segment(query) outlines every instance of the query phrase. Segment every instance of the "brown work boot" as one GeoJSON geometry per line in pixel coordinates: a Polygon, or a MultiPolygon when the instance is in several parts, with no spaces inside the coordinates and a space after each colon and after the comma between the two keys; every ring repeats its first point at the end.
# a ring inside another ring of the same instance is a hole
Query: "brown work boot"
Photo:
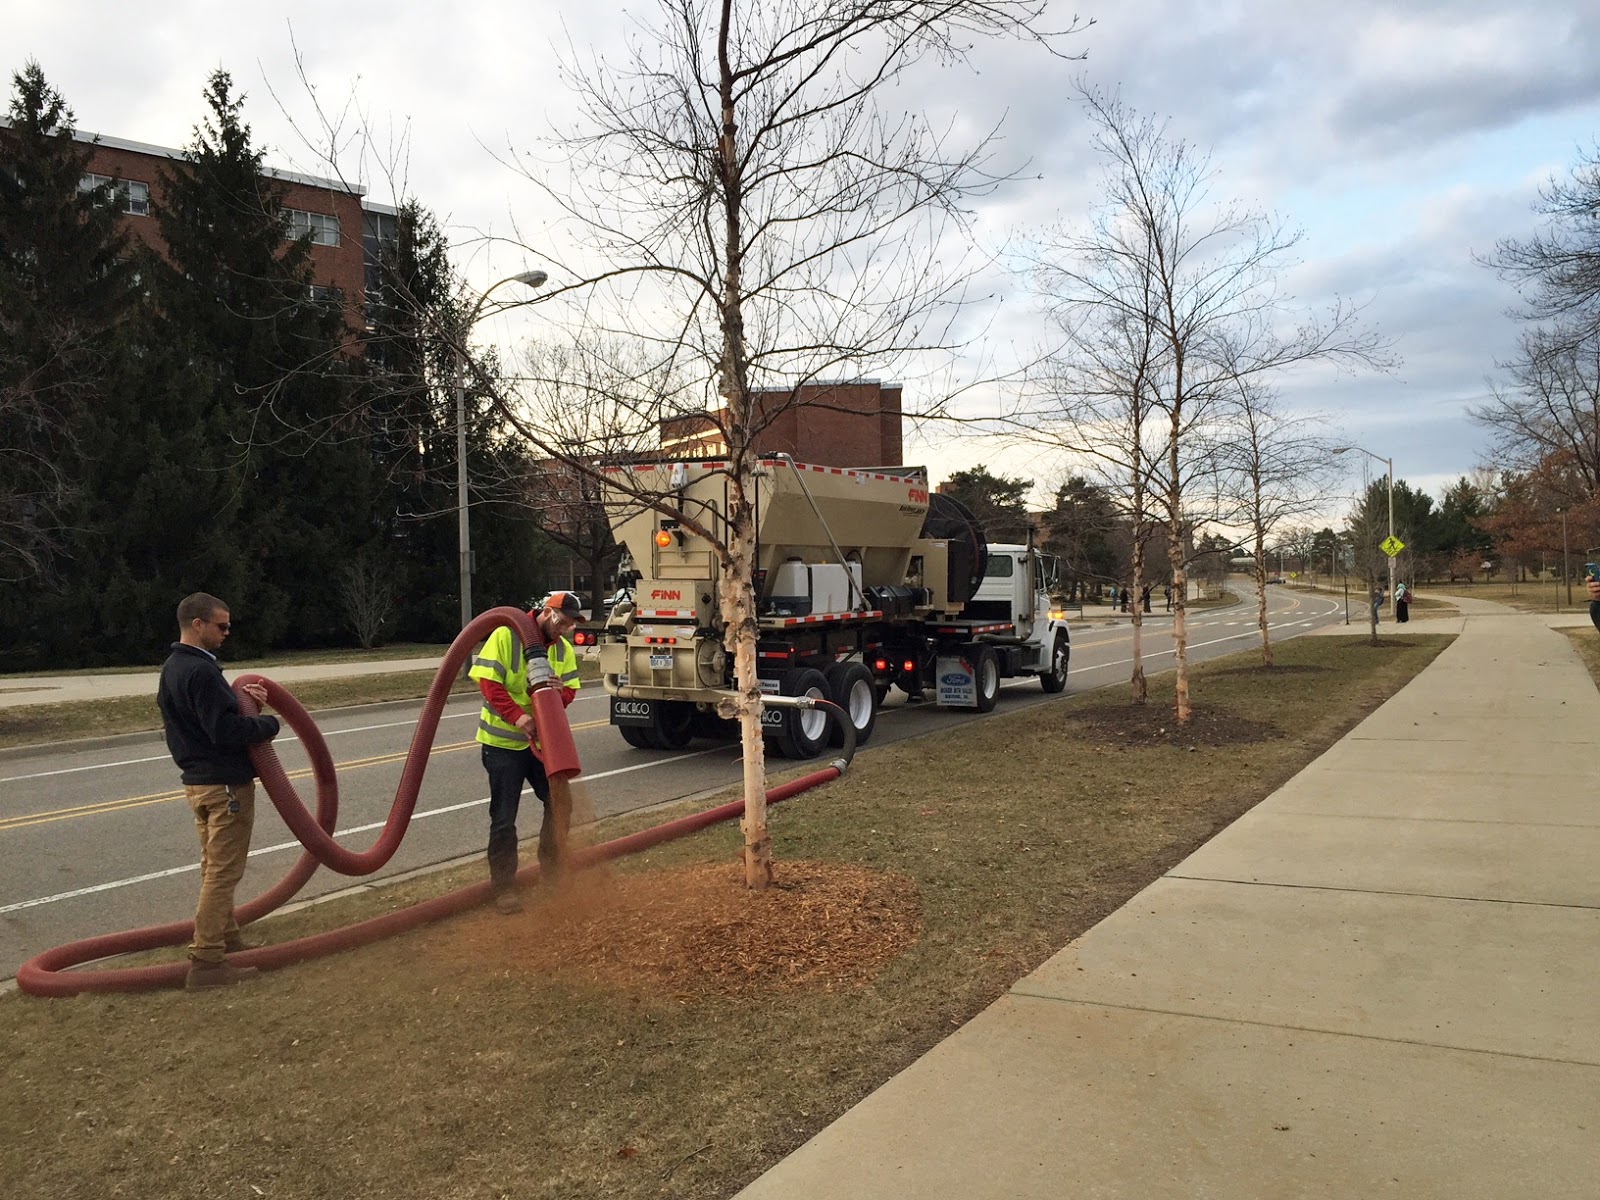
{"type": "Polygon", "coordinates": [[[515,891],[509,890],[497,894],[494,899],[495,908],[500,913],[506,915],[512,915],[523,911],[523,903],[519,895],[515,891]]]}
{"type": "Polygon", "coordinates": [[[186,990],[193,991],[238,984],[257,974],[257,967],[238,967],[222,962],[215,963],[191,961],[185,984],[186,990]]]}

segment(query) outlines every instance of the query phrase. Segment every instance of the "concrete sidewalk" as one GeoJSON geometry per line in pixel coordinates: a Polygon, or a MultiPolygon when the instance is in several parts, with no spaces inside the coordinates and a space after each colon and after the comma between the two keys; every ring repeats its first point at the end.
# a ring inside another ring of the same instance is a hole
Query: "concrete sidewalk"
{"type": "Polygon", "coordinates": [[[1431,667],[1288,784],[1017,985],[1007,995],[740,1193],[743,1198],[1173,1198],[1585,1198],[1600,1194],[1600,737],[1600,695],[1566,639],[1537,617],[1497,614],[1479,601],[1462,607],[1461,636],[1431,667]]]}

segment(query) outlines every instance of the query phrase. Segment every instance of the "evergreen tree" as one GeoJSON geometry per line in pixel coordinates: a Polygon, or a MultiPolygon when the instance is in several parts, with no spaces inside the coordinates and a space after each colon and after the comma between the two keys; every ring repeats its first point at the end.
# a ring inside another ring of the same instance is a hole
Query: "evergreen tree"
{"type": "MultiPolygon", "coordinates": [[[[457,448],[453,353],[429,331],[457,326],[461,312],[459,281],[449,260],[448,245],[433,214],[413,202],[400,210],[392,238],[377,245],[377,277],[369,295],[369,327],[364,364],[375,462],[381,474],[379,503],[384,530],[384,558],[404,599],[395,621],[394,635],[403,640],[450,640],[459,629],[457,448]]],[[[539,528],[537,498],[528,494],[533,459],[528,449],[507,435],[475,378],[468,381],[465,393],[473,543],[476,548],[475,605],[480,611],[498,604],[522,604],[533,597],[553,552],[539,528]]],[[[479,365],[492,376],[498,376],[498,365],[490,354],[479,365]]]]}
{"type": "MultiPolygon", "coordinates": [[[[155,288],[171,346],[182,346],[208,393],[203,427],[220,435],[192,466],[232,488],[205,540],[229,545],[240,557],[230,597],[243,619],[235,641],[246,651],[277,645],[325,644],[348,639],[338,591],[341,575],[360,552],[382,543],[382,524],[374,515],[369,430],[358,406],[343,305],[313,299],[309,235],[289,239],[283,187],[263,175],[263,152],[254,147],[228,73],[218,70],[209,78],[205,96],[209,111],[182,166],[163,177],[158,221],[170,258],[154,270],[155,288]]],[[[226,561],[226,550],[196,546],[195,562],[226,561]]]]}
{"type": "Polygon", "coordinates": [[[1075,475],[1057,490],[1054,509],[1047,515],[1044,549],[1059,556],[1061,561],[1061,585],[1070,600],[1081,600],[1108,583],[1115,583],[1126,574],[1112,538],[1119,524],[1113,502],[1103,489],[1075,475]]]}
{"type": "Polygon", "coordinates": [[[74,137],[73,114],[33,60],[14,76],[9,129],[0,129],[0,579],[39,581],[58,572],[74,518],[73,502],[85,470],[79,432],[97,418],[112,370],[106,339],[133,303],[133,276],[116,223],[114,188],[80,189],[92,151],[74,137]]]}
{"type": "Polygon", "coordinates": [[[939,490],[963,503],[983,525],[988,540],[999,542],[1026,542],[1029,521],[1025,499],[1033,485],[1029,480],[993,475],[981,464],[973,468],[955,472],[939,490]]]}

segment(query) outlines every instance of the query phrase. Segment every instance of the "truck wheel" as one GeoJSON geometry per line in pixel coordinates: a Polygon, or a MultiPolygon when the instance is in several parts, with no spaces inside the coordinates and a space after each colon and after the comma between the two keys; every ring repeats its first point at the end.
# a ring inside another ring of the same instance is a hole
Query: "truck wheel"
{"type": "Polygon", "coordinates": [[[721,718],[713,711],[703,710],[697,707],[692,720],[691,731],[693,735],[711,740],[722,741],[739,738],[739,727],[737,722],[721,718]]]}
{"type": "MultiPolygon", "coordinates": [[[[825,673],[829,699],[843,709],[854,728],[858,747],[866,742],[874,729],[878,706],[877,689],[871,674],[860,662],[837,663],[825,673]]],[[[836,720],[830,718],[828,726],[828,741],[831,746],[843,746],[845,737],[836,720]]]]}
{"type": "MultiPolygon", "coordinates": [[[[810,759],[819,754],[826,743],[828,715],[820,711],[784,710],[782,723],[778,726],[773,740],[782,756],[796,760],[810,759]]],[[[830,699],[826,679],[820,671],[808,668],[796,668],[787,672],[780,681],[780,694],[792,696],[810,696],[816,699],[830,699]]]]}
{"type": "Polygon", "coordinates": [[[1067,682],[1070,648],[1068,640],[1058,631],[1054,636],[1052,645],[1049,669],[1040,676],[1042,690],[1047,693],[1059,693],[1063,691],[1067,682]]]}
{"type": "Polygon", "coordinates": [[[976,708],[979,713],[987,713],[993,710],[997,702],[1000,679],[998,657],[993,646],[973,644],[968,647],[975,678],[976,708]]]}
{"type": "Polygon", "coordinates": [[[692,704],[681,701],[659,701],[652,705],[654,717],[651,725],[644,730],[649,734],[651,743],[658,749],[669,750],[680,750],[686,747],[694,736],[693,725],[695,711],[692,704]]]}
{"type": "Polygon", "coordinates": [[[648,731],[643,727],[624,725],[617,726],[622,737],[629,746],[640,749],[650,749],[654,747],[648,736],[648,731]]]}

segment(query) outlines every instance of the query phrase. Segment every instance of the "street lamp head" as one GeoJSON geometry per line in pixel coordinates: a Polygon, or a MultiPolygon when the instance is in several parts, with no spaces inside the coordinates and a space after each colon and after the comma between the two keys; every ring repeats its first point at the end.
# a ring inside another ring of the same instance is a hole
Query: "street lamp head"
{"type": "Polygon", "coordinates": [[[542,270],[534,269],[519,274],[512,277],[513,281],[523,284],[531,288],[538,288],[544,285],[548,278],[547,273],[542,270]]]}
{"type": "Polygon", "coordinates": [[[1352,447],[1347,446],[1331,448],[1331,454],[1336,455],[1340,455],[1345,453],[1352,449],[1352,447]]]}

